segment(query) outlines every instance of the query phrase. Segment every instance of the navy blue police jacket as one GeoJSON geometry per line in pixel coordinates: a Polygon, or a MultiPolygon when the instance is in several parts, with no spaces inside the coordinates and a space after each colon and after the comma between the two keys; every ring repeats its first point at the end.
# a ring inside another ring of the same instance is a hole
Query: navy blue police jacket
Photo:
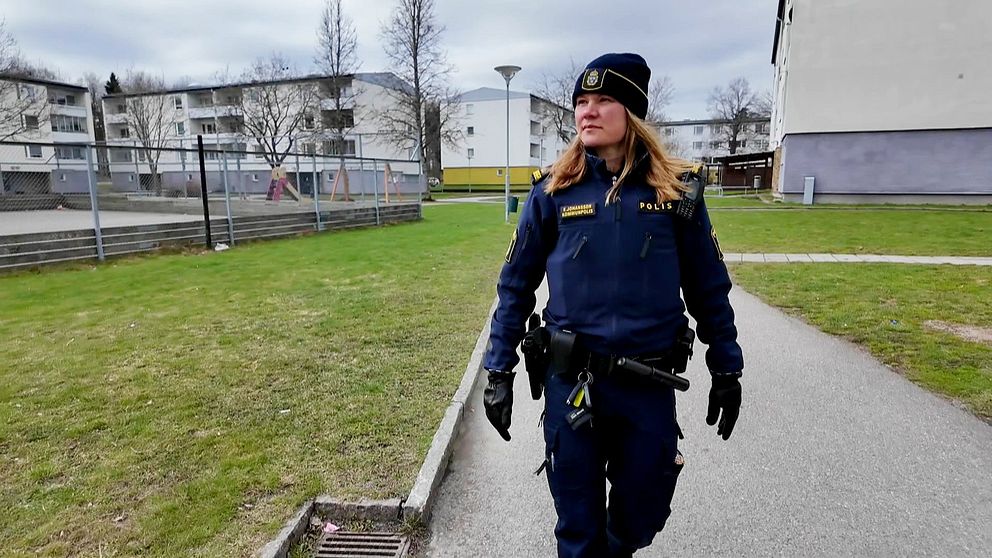
{"type": "Polygon", "coordinates": [[[728,295],[732,285],[719,247],[719,243],[701,199],[692,221],[675,215],[678,202],[658,203],[654,189],[645,183],[637,168],[621,185],[619,200],[606,205],[606,194],[615,179],[603,160],[587,154],[587,172],[581,181],[550,196],[543,191],[546,178],[535,184],[525,204],[506,255],[497,286],[498,304],[492,319],[490,339],[483,365],[488,370],[512,371],[519,361],[516,350],[525,333],[525,323],[536,304],[535,292],[547,274],[549,298],[542,317],[549,328],[573,331],[586,349],[608,355],[631,356],[660,352],[671,348],[688,323],[686,310],[696,319],[698,340],[708,345],[705,361],[712,373],[736,373],[743,370],[743,359],[728,295]]]}

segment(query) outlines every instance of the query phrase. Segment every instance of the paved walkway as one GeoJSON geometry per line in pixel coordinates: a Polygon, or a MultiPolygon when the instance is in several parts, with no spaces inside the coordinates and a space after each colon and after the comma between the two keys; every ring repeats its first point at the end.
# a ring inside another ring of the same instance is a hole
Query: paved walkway
{"type": "Polygon", "coordinates": [[[816,263],[820,262],[835,263],[880,263],[969,265],[992,266],[992,257],[931,256],[908,256],[864,254],[790,253],[725,253],[725,262],[730,263],[752,262],[757,263],[816,263]]]}
{"type": "MultiPolygon", "coordinates": [[[[825,334],[735,288],[732,294],[746,360],[743,413],[732,438],[724,443],[704,421],[708,381],[700,345],[688,373],[693,388],[679,397],[679,414],[687,438],[679,444],[687,460],[673,504],[674,513],[665,531],[637,557],[686,556],[991,556],[992,547],[992,427],[945,400],[910,383],[855,346],[825,334]]],[[[555,515],[545,478],[532,475],[542,459],[543,443],[537,423],[541,405],[529,398],[526,377],[517,380],[511,442],[503,442],[486,421],[481,401],[482,381],[466,408],[466,421],[434,511],[428,557],[554,557],[553,531],[555,515]]],[[[539,295],[538,307],[545,306],[546,290],[539,295]]]]}

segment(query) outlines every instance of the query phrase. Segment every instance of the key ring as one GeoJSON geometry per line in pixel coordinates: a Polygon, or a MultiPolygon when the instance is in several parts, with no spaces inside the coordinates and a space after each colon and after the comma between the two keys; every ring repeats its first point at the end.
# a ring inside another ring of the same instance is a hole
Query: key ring
{"type": "Polygon", "coordinates": [[[584,370],[578,373],[577,379],[577,383],[582,384],[591,383],[592,379],[592,375],[588,370],[584,370]],[[584,378],[585,375],[585,380],[584,378]]]}

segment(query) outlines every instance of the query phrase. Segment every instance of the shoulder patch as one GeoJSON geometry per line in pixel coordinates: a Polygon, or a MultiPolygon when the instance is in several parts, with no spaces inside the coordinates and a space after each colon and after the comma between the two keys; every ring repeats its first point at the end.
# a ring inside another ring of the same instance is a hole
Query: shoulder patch
{"type": "Polygon", "coordinates": [[[550,176],[550,167],[546,167],[546,168],[533,171],[532,176],[532,186],[537,184],[544,179],[550,176]]]}

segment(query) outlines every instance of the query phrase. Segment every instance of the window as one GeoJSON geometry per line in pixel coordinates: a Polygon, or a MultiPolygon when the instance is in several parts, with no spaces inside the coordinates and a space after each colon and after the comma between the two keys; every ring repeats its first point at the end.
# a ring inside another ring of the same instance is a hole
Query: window
{"type": "Polygon", "coordinates": [[[39,129],[39,121],[38,116],[22,115],[24,127],[29,130],[35,130],[39,129]]]}
{"type": "Polygon", "coordinates": [[[758,133],[767,133],[768,131],[768,124],[764,123],[759,123],[755,124],[755,132],[758,133]]]}
{"type": "Polygon", "coordinates": [[[713,124],[715,125],[710,125],[710,130],[711,134],[719,134],[722,128],[722,125],[721,125],[713,124]]]}
{"type": "Polygon", "coordinates": [[[142,148],[141,150],[137,150],[138,160],[140,162],[145,162],[146,158],[146,154],[144,150],[142,148]]]}
{"type": "Polygon", "coordinates": [[[675,129],[673,128],[665,128],[665,136],[669,136],[667,137],[674,136],[675,134],[675,129]]]}
{"type": "Polygon", "coordinates": [[[504,169],[500,168],[496,170],[496,175],[499,176],[503,176],[503,170],[504,169]]]}
{"type": "Polygon", "coordinates": [[[176,122],[175,125],[175,129],[176,135],[177,135],[181,136],[186,134],[185,126],[185,122],[176,122]]]}
{"type": "Polygon", "coordinates": [[[201,130],[203,134],[216,134],[216,127],[214,123],[202,123],[201,126],[201,130]]]}
{"type": "Polygon", "coordinates": [[[42,158],[42,151],[41,146],[35,145],[29,145],[25,147],[26,155],[30,158],[42,158]]]}
{"type": "Polygon", "coordinates": [[[63,115],[52,115],[50,118],[52,132],[85,133],[88,131],[86,118],[63,115]]]}
{"type": "Polygon", "coordinates": [[[467,157],[470,159],[474,157],[475,156],[475,152],[474,148],[468,148],[467,151],[467,157]]]}
{"type": "Polygon", "coordinates": [[[128,138],[130,137],[129,130],[127,127],[122,127],[120,130],[120,137],[123,138],[128,138]]]}
{"type": "Polygon", "coordinates": [[[126,104],[118,104],[117,107],[117,112],[121,114],[123,114],[127,113],[127,108],[126,104]]]}
{"type": "Polygon", "coordinates": [[[473,115],[474,113],[474,104],[467,104],[466,107],[466,114],[469,115],[473,115]]]}
{"type": "Polygon", "coordinates": [[[694,129],[694,135],[702,135],[704,131],[704,126],[695,126],[694,129]]]}
{"type": "Polygon", "coordinates": [[[746,148],[747,144],[747,140],[745,139],[741,139],[743,140],[739,140],[738,145],[740,149],[746,148]]]}
{"type": "Polygon", "coordinates": [[[322,116],[323,123],[326,128],[342,130],[346,128],[350,128],[355,126],[354,113],[353,109],[343,109],[339,111],[333,110],[323,111],[322,116]]]}
{"type": "Polygon", "coordinates": [[[191,173],[187,173],[187,181],[192,181],[193,179],[193,175],[191,173]]]}
{"type": "Polygon", "coordinates": [[[703,149],[703,142],[699,141],[697,141],[692,143],[692,148],[695,150],[699,150],[703,149]]]}
{"type": "Polygon", "coordinates": [[[134,174],[129,174],[128,177],[128,181],[130,182],[134,182],[135,176],[134,178],[134,174]]]}
{"type": "Polygon", "coordinates": [[[132,155],[131,150],[127,149],[115,148],[110,148],[110,158],[111,162],[132,162],[132,155]]]}
{"type": "Polygon", "coordinates": [[[59,177],[59,181],[62,182],[66,182],[67,180],[67,175],[64,173],[60,173],[59,177]]]}
{"type": "Polygon", "coordinates": [[[182,98],[181,96],[177,96],[173,98],[174,108],[177,110],[182,110],[183,108],[183,103],[182,98]]]}
{"type": "Polygon", "coordinates": [[[468,128],[467,126],[466,134],[469,136],[473,136],[474,134],[474,126],[469,126],[468,128]]]}
{"type": "Polygon", "coordinates": [[[303,129],[310,130],[315,129],[315,117],[311,114],[306,114],[303,119],[303,129]]]}
{"type": "Polygon", "coordinates": [[[259,180],[259,174],[257,173],[252,173],[251,178],[252,182],[258,182],[259,180]]]}
{"type": "Polygon", "coordinates": [[[76,99],[75,95],[70,94],[66,94],[54,93],[49,98],[49,103],[54,104],[61,105],[76,106],[76,99]]]}
{"type": "Polygon", "coordinates": [[[539,158],[540,156],[540,145],[535,143],[531,143],[530,146],[530,157],[533,158],[539,158]]]}
{"type": "Polygon", "coordinates": [[[720,149],[722,144],[722,142],[718,141],[710,141],[709,145],[711,149],[720,149]]]}
{"type": "Polygon", "coordinates": [[[55,149],[55,154],[58,159],[69,160],[85,160],[85,153],[81,147],[71,146],[57,146],[55,149]]]}
{"type": "Polygon", "coordinates": [[[354,140],[343,140],[342,144],[331,141],[324,141],[322,145],[322,150],[324,154],[331,155],[355,155],[356,144],[354,140]],[[339,152],[342,151],[341,147],[343,147],[343,153],[339,152]]]}
{"type": "Polygon", "coordinates": [[[302,143],[302,149],[303,153],[307,155],[316,155],[316,145],[310,141],[309,143],[302,143]]]}
{"type": "Polygon", "coordinates": [[[541,126],[539,122],[531,121],[530,124],[530,134],[535,136],[541,134],[541,126]]]}
{"type": "Polygon", "coordinates": [[[37,94],[36,90],[33,86],[26,84],[22,84],[17,88],[18,94],[18,99],[33,100],[37,99],[37,94]]]}
{"type": "Polygon", "coordinates": [[[258,159],[265,159],[265,155],[266,151],[265,147],[261,145],[257,145],[255,148],[255,158],[258,159]]]}

